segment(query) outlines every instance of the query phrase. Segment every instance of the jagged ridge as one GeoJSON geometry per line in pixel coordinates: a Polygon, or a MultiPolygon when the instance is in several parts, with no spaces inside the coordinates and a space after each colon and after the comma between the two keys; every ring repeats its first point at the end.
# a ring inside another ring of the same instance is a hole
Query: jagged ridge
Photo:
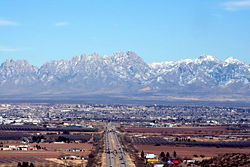
{"type": "Polygon", "coordinates": [[[3,94],[7,94],[30,93],[34,94],[67,93],[79,93],[87,92],[91,93],[95,92],[108,93],[124,93],[133,94],[145,92],[158,93],[164,93],[166,90],[174,92],[174,90],[192,92],[200,92],[202,91],[209,92],[220,89],[224,91],[241,93],[244,92],[249,92],[250,84],[250,65],[233,58],[222,61],[210,55],[205,55],[193,60],[189,59],[172,62],[168,62],[147,64],[133,52],[119,52],[115,53],[111,56],[100,56],[97,54],[76,56],[69,60],[50,61],[46,63],[39,68],[29,64],[24,60],[8,60],[2,63],[0,67],[0,87],[3,94]]]}

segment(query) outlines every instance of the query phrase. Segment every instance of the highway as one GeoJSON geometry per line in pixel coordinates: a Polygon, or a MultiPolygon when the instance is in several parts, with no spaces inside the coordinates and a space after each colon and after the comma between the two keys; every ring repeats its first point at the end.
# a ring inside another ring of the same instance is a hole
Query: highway
{"type": "Polygon", "coordinates": [[[114,128],[109,124],[108,125],[105,134],[105,149],[106,161],[107,167],[129,167],[126,153],[124,151],[122,145],[121,145],[116,132],[114,128]]]}

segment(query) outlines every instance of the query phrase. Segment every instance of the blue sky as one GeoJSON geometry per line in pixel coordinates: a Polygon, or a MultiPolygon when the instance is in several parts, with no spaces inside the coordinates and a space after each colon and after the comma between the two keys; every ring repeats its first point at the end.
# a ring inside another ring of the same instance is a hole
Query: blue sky
{"type": "Polygon", "coordinates": [[[250,63],[250,0],[137,0],[71,0],[27,0],[23,1],[19,0],[0,0],[0,63],[7,59],[27,59],[30,63],[38,66],[49,60],[68,59],[80,54],[85,53],[90,54],[94,52],[104,55],[110,55],[114,52],[131,50],[134,51],[148,63],[166,61],[173,61],[188,58],[196,58],[202,54],[209,54],[217,57],[223,60],[229,57],[234,57],[242,61],[250,63]]]}

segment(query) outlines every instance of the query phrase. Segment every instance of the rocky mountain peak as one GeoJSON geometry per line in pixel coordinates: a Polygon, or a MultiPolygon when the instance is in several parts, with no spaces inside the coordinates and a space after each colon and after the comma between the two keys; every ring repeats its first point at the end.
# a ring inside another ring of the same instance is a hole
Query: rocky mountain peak
{"type": "Polygon", "coordinates": [[[228,58],[225,60],[225,63],[232,64],[244,64],[244,63],[237,59],[232,57],[228,58]]]}
{"type": "Polygon", "coordinates": [[[249,64],[244,63],[234,58],[229,58],[223,62],[215,57],[208,55],[203,55],[195,59],[188,59],[172,62],[155,63],[149,64],[145,63],[142,58],[132,51],[126,52],[117,52],[110,56],[101,56],[95,53],[91,55],[84,54],[79,56],[75,56],[70,60],[59,60],[47,62],[39,68],[31,65],[26,60],[7,60],[0,65],[0,85],[7,91],[12,89],[14,84],[18,87],[28,85],[36,90],[43,88],[42,92],[50,90],[62,92],[66,91],[71,93],[77,90],[82,92],[95,91],[110,91],[117,90],[128,93],[136,93],[146,87],[161,93],[167,90],[177,90],[181,89],[194,90],[199,90],[222,89],[220,88],[236,91],[244,89],[246,92],[250,90],[250,68],[249,64]]]}
{"type": "Polygon", "coordinates": [[[199,63],[204,62],[214,62],[218,63],[221,62],[219,59],[213,56],[205,54],[206,55],[202,55],[198,57],[195,61],[199,63]]]}

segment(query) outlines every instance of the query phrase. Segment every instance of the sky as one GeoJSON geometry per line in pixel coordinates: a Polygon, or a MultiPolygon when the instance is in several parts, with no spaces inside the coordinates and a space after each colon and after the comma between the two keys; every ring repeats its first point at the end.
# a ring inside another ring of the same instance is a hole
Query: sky
{"type": "Polygon", "coordinates": [[[24,59],[34,65],[39,66],[48,61],[53,60],[70,59],[75,56],[85,53],[88,54],[97,53],[101,55],[112,55],[112,53],[120,51],[134,51],[148,63],[156,62],[173,61],[189,58],[193,59],[198,57],[203,54],[208,54],[223,60],[229,57],[233,57],[245,62],[250,63],[250,0],[104,0],[23,0],[0,0],[0,62],[10,59],[24,59]]]}

